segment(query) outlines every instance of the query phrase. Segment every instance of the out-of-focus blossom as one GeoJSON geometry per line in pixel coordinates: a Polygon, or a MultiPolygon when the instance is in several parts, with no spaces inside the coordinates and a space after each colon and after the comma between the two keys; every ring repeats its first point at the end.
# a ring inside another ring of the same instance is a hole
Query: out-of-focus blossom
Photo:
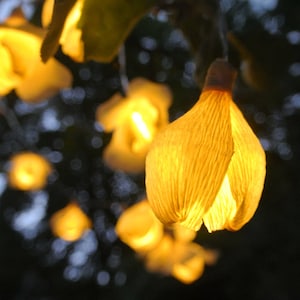
{"type": "Polygon", "coordinates": [[[24,17],[20,10],[16,10],[12,14],[3,24],[0,24],[0,96],[4,96],[14,90],[21,99],[27,102],[37,102],[48,98],[56,94],[60,89],[70,87],[72,82],[72,76],[68,69],[55,59],[51,58],[47,63],[42,63],[40,55],[40,47],[45,34],[44,30],[29,23],[24,17]]]}
{"type": "Polygon", "coordinates": [[[117,234],[121,240],[129,246],[136,251],[143,252],[148,251],[156,246],[161,241],[163,234],[163,224],[157,219],[149,205],[146,200],[143,200],[125,210],[118,220],[115,229],[117,234]]]}
{"type": "Polygon", "coordinates": [[[184,243],[176,241],[173,249],[174,257],[175,257],[173,266],[170,274],[183,283],[190,284],[202,276],[205,268],[205,264],[214,264],[216,261],[218,256],[215,251],[208,250],[195,243],[184,243]]]}
{"type": "Polygon", "coordinates": [[[17,189],[25,191],[32,191],[42,189],[47,183],[48,177],[52,170],[51,164],[42,156],[36,153],[30,152],[21,152],[12,156],[9,162],[10,164],[8,172],[8,181],[10,186],[17,189]]]}
{"type": "Polygon", "coordinates": [[[86,231],[90,228],[92,224],[91,221],[85,213],[84,213],[76,202],[70,202],[67,206],[53,214],[50,221],[50,224],[53,234],[66,241],[73,242],[81,238],[86,231]]]}
{"type": "Polygon", "coordinates": [[[185,228],[177,224],[171,227],[165,227],[160,223],[151,210],[148,201],[145,199],[125,210],[119,219],[116,225],[116,232],[120,239],[138,253],[143,260],[148,271],[172,276],[185,284],[189,284],[200,278],[204,270],[205,264],[214,264],[217,258],[217,254],[215,251],[207,250],[192,241],[195,237],[196,232],[185,228]]]}
{"type": "Polygon", "coordinates": [[[116,94],[110,99],[98,107],[96,114],[96,119],[103,127],[105,132],[113,132],[109,145],[105,148],[103,157],[108,166],[114,169],[132,173],[142,172],[145,167],[145,158],[149,148],[157,132],[166,126],[169,122],[168,109],[171,104],[171,94],[168,88],[164,85],[152,82],[142,78],[136,78],[129,84],[127,96],[123,98],[121,94],[116,94]]]}

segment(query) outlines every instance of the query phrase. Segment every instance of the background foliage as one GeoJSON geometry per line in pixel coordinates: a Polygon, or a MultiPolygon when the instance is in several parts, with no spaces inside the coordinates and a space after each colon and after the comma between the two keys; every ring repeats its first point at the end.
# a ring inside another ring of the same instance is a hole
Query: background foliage
{"type": "MultiPolygon", "coordinates": [[[[144,196],[144,175],[129,175],[108,169],[102,162],[101,153],[110,138],[95,122],[96,107],[122,88],[120,80],[120,61],[116,58],[110,63],[87,62],[78,65],[60,52],[55,56],[72,70],[74,77],[73,87],[42,103],[33,105],[24,103],[13,93],[1,100],[0,123],[0,192],[0,299],[131,299],[281,299],[299,299],[300,263],[299,217],[300,206],[299,202],[300,128],[299,123],[300,101],[300,3],[296,0],[237,1],[223,0],[221,3],[229,33],[229,60],[238,68],[248,66],[240,71],[235,89],[235,99],[264,146],[267,156],[267,179],[259,208],[251,222],[238,232],[217,232],[209,235],[203,227],[198,234],[197,241],[204,246],[219,250],[220,258],[216,265],[207,267],[202,278],[187,287],[172,278],[146,272],[142,263],[129,248],[118,240],[114,232],[114,226],[121,211],[144,196]],[[54,164],[56,171],[45,190],[37,193],[24,193],[7,187],[5,172],[9,155],[25,149],[39,150],[54,164]],[[67,243],[52,237],[48,222],[51,215],[66,204],[75,197],[94,223],[94,227],[84,239],[74,243],[67,243]]],[[[145,15],[132,30],[125,42],[127,74],[129,79],[140,76],[169,85],[174,95],[174,102],[170,110],[171,121],[176,118],[192,106],[198,98],[204,74],[210,62],[222,52],[220,36],[216,26],[218,2],[191,0],[160,0],[150,14],[145,15]]],[[[24,0],[25,9],[34,7],[33,22],[37,23],[42,1],[27,4],[24,0]]],[[[9,1],[0,1],[1,6],[5,7],[9,1]]]]}

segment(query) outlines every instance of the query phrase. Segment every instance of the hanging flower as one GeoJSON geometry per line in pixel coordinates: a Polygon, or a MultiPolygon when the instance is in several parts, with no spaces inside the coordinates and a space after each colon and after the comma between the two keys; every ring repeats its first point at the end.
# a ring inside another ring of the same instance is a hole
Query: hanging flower
{"type": "MultiPolygon", "coordinates": [[[[84,0],[77,0],[69,12],[65,21],[59,40],[59,42],[62,48],[62,52],[67,55],[71,57],[74,61],[79,62],[84,62],[84,45],[81,39],[82,32],[77,25],[80,19],[83,6],[84,0]]],[[[47,27],[50,25],[52,17],[54,5],[54,0],[45,0],[42,11],[42,23],[43,27],[47,27]]]]}
{"type": "Polygon", "coordinates": [[[31,152],[22,152],[18,153],[11,157],[10,161],[10,165],[8,173],[8,177],[9,185],[14,188],[25,191],[30,191],[42,189],[46,185],[48,177],[52,170],[52,168],[50,164],[45,158],[38,154],[31,152]]]}
{"type": "Polygon", "coordinates": [[[265,176],[265,154],[261,145],[238,108],[232,100],[231,88],[235,77],[235,73],[228,63],[222,60],[216,60],[209,69],[205,85],[198,101],[190,111],[166,127],[155,139],[149,151],[146,161],[146,186],[148,200],[156,215],[165,224],[179,223],[193,230],[199,230],[203,221],[209,232],[223,229],[238,230],[251,219],[257,208],[263,188],[265,176]]]}
{"type": "Polygon", "coordinates": [[[173,249],[176,259],[172,267],[171,274],[177,279],[182,282],[186,284],[190,284],[202,276],[207,262],[207,257],[210,264],[214,263],[217,258],[216,253],[206,250],[199,245],[195,243],[184,243],[176,242],[173,249]]]}
{"type": "Polygon", "coordinates": [[[173,265],[173,261],[174,239],[169,235],[165,234],[157,246],[151,250],[144,254],[143,258],[146,269],[150,272],[163,274],[164,275],[170,275],[172,270],[173,265]]]}
{"type": "Polygon", "coordinates": [[[16,10],[5,22],[4,24],[0,24],[0,56],[1,60],[0,71],[0,96],[3,96],[15,89],[18,96],[23,100],[27,102],[37,102],[52,96],[57,93],[60,89],[65,88],[70,86],[72,81],[72,74],[60,63],[56,59],[52,58],[45,64],[41,61],[40,54],[41,43],[46,31],[32,25],[26,20],[20,10],[16,10]]]}
{"type": "Polygon", "coordinates": [[[143,200],[125,210],[118,220],[115,230],[120,239],[134,250],[140,252],[144,252],[154,248],[161,241],[163,234],[163,224],[157,219],[147,201],[143,200]]]}
{"type": "Polygon", "coordinates": [[[51,217],[50,224],[53,234],[66,241],[72,242],[77,240],[81,238],[86,231],[91,227],[91,222],[85,213],[84,213],[76,202],[72,202],[64,208],[58,211],[51,217]]]}
{"type": "Polygon", "coordinates": [[[165,85],[154,83],[142,78],[136,78],[129,85],[127,97],[123,97],[119,94],[115,94],[112,98],[99,106],[97,110],[96,117],[97,121],[103,126],[105,132],[113,132],[111,140],[109,144],[104,151],[103,157],[108,166],[113,169],[136,173],[143,171],[145,166],[145,158],[153,139],[157,132],[168,124],[168,109],[171,103],[171,95],[169,90],[165,85]]]}
{"type": "Polygon", "coordinates": [[[182,282],[186,284],[192,283],[202,275],[205,264],[214,264],[218,256],[215,251],[208,250],[195,243],[190,242],[195,238],[195,231],[185,228],[178,224],[170,227],[166,227],[157,219],[149,205],[148,201],[144,199],[125,210],[118,220],[115,230],[120,239],[134,250],[143,259],[147,271],[173,276],[182,282]]]}
{"type": "Polygon", "coordinates": [[[151,272],[159,273],[172,276],[183,283],[189,284],[200,278],[204,272],[205,264],[211,265],[215,263],[218,256],[216,252],[211,250],[205,249],[196,243],[190,242],[183,242],[174,238],[167,234],[165,234],[162,239],[156,247],[144,254],[143,258],[147,270],[151,272]]]}

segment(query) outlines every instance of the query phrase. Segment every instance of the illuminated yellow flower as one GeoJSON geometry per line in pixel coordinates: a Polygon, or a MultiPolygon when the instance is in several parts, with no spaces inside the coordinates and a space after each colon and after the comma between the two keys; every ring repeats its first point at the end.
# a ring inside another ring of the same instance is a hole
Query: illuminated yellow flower
{"type": "Polygon", "coordinates": [[[4,23],[0,25],[0,58],[1,62],[0,69],[0,96],[4,96],[14,89],[19,97],[23,100],[29,102],[36,102],[52,96],[57,93],[60,89],[65,88],[70,86],[72,81],[72,74],[60,63],[56,59],[52,58],[46,63],[42,63],[40,56],[40,49],[43,38],[45,34],[45,31],[28,23],[20,12],[16,11],[4,23]]]}
{"type": "Polygon", "coordinates": [[[160,273],[168,276],[171,275],[186,284],[191,283],[200,277],[203,273],[205,264],[211,264],[215,263],[217,256],[216,252],[202,248],[200,245],[190,242],[195,238],[196,232],[188,229],[176,224],[170,227],[166,227],[157,219],[149,205],[148,201],[144,199],[125,210],[118,220],[115,230],[120,239],[129,246],[143,259],[146,269],[151,272],[160,273]]]}
{"type": "Polygon", "coordinates": [[[156,247],[146,253],[145,253],[143,257],[146,269],[150,272],[159,273],[163,274],[164,275],[170,275],[172,270],[173,265],[173,261],[174,239],[172,239],[170,235],[165,234],[161,240],[157,245],[156,247]]]}
{"type": "Polygon", "coordinates": [[[183,283],[190,284],[201,277],[203,274],[206,263],[211,264],[215,263],[217,256],[216,252],[206,250],[199,245],[195,243],[182,243],[177,241],[174,245],[173,251],[175,260],[172,266],[171,275],[183,283]]]}
{"type": "Polygon", "coordinates": [[[183,283],[189,284],[200,278],[204,272],[205,264],[215,264],[217,257],[217,253],[213,251],[205,249],[196,243],[188,242],[187,243],[174,239],[169,235],[165,234],[163,238],[156,247],[144,254],[143,258],[147,271],[154,272],[172,276],[183,283]]]}
{"type": "Polygon", "coordinates": [[[41,189],[46,185],[48,177],[52,170],[50,163],[43,157],[38,154],[30,152],[23,152],[14,155],[10,160],[10,166],[8,174],[8,179],[10,186],[20,190],[27,191],[37,190],[41,189]]]}
{"type": "Polygon", "coordinates": [[[146,200],[142,200],[125,210],[118,220],[115,230],[120,239],[134,250],[140,252],[144,252],[154,248],[161,241],[163,234],[163,224],[157,219],[149,205],[146,200]]]}
{"type": "MultiPolygon", "coordinates": [[[[84,45],[81,39],[82,32],[77,26],[77,24],[80,19],[84,0],[77,0],[74,5],[69,12],[64,24],[62,32],[60,36],[59,42],[62,48],[62,52],[67,55],[71,57],[74,61],[79,62],[84,62],[84,45]]],[[[50,25],[53,12],[54,0],[45,0],[42,11],[42,23],[43,27],[47,27],[50,25]]]]}
{"type": "Polygon", "coordinates": [[[71,242],[75,241],[81,238],[86,231],[91,227],[91,221],[81,209],[76,202],[72,202],[64,208],[60,210],[53,214],[50,220],[50,224],[53,234],[64,240],[71,242]]]}
{"type": "Polygon", "coordinates": [[[129,85],[127,97],[123,98],[120,94],[116,94],[110,99],[98,107],[96,115],[96,119],[103,127],[105,132],[113,132],[111,140],[109,144],[104,151],[104,159],[108,166],[114,169],[135,173],[143,171],[145,166],[145,158],[153,139],[157,132],[168,124],[168,109],[171,103],[171,95],[169,90],[165,85],[154,83],[145,79],[140,78],[136,78],[129,85]]]}
{"type": "Polygon", "coordinates": [[[209,232],[223,229],[238,230],[251,219],[257,208],[263,188],[265,177],[265,153],[259,141],[251,129],[238,108],[233,102],[231,90],[235,75],[233,69],[224,60],[216,60],[209,69],[204,88],[197,103],[184,115],[169,125],[157,135],[148,153],[146,161],[146,186],[148,200],[156,215],[165,224],[179,223],[193,230],[199,230],[203,221],[209,232]]]}

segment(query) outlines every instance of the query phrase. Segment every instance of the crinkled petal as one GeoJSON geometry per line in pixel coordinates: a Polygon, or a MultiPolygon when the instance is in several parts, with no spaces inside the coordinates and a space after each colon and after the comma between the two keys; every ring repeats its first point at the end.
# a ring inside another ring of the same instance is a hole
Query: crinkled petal
{"type": "Polygon", "coordinates": [[[201,95],[199,100],[189,112],[166,127],[155,139],[148,153],[146,161],[146,180],[147,196],[150,204],[158,218],[165,224],[179,223],[193,230],[199,230],[203,216],[212,205],[223,181],[225,175],[233,153],[233,144],[230,120],[230,94],[223,91],[205,91],[201,95]]]}
{"type": "Polygon", "coordinates": [[[209,232],[225,229],[232,230],[237,230],[250,220],[257,208],[261,195],[264,183],[265,175],[265,155],[262,146],[238,108],[232,100],[230,105],[232,132],[234,143],[234,154],[230,163],[227,174],[224,179],[224,181],[214,203],[204,217],[204,222],[209,232]]]}
{"type": "Polygon", "coordinates": [[[263,190],[266,172],[266,160],[264,150],[259,141],[236,105],[231,101],[231,106],[232,132],[234,140],[234,147],[235,151],[227,173],[229,180],[232,194],[235,200],[236,200],[237,210],[234,216],[227,221],[226,228],[230,230],[238,230],[252,218],[258,206],[261,195],[263,190]]]}
{"type": "Polygon", "coordinates": [[[227,175],[226,175],[219,191],[214,202],[208,211],[203,217],[203,221],[208,231],[210,232],[218,230],[221,230],[225,228],[228,221],[230,219],[234,216],[237,210],[237,206],[236,201],[232,195],[229,180],[227,175]]]}

